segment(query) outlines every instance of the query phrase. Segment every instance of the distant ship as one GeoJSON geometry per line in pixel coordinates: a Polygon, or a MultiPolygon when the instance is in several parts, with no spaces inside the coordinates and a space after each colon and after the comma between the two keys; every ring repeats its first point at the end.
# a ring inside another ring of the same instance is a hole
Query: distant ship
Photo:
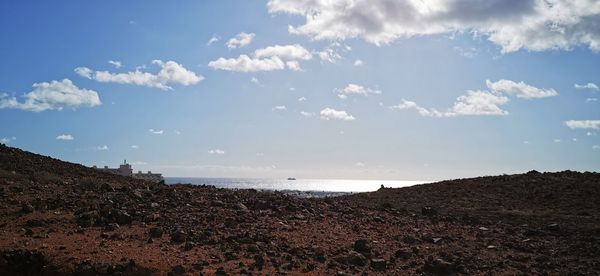
{"type": "Polygon", "coordinates": [[[290,177],[291,178],[287,178],[287,180],[296,180],[296,178],[290,177]]]}

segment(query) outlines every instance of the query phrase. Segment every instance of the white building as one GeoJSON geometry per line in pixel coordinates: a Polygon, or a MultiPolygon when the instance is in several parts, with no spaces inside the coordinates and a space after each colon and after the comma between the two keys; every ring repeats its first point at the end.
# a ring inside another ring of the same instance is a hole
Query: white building
{"type": "Polygon", "coordinates": [[[158,173],[153,173],[149,170],[146,174],[141,171],[136,172],[138,173],[133,173],[132,166],[125,161],[124,159],[124,163],[119,166],[119,168],[109,168],[107,165],[102,168],[98,168],[96,165],[92,168],[118,175],[131,177],[143,180],[157,183],[164,180],[162,174],[158,173]]]}

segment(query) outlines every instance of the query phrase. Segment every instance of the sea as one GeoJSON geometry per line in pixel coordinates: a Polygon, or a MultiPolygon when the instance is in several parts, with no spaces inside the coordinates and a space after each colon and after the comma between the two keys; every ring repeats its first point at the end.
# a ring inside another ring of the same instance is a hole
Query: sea
{"type": "Polygon", "coordinates": [[[322,197],[346,195],[355,193],[370,192],[378,190],[382,185],[387,188],[394,188],[407,187],[415,185],[429,183],[426,181],[410,181],[388,180],[364,180],[342,179],[298,179],[294,180],[282,179],[235,178],[208,178],[186,177],[165,177],[166,184],[180,184],[211,185],[218,188],[237,189],[251,189],[271,191],[279,191],[288,194],[301,197],[322,197]]]}

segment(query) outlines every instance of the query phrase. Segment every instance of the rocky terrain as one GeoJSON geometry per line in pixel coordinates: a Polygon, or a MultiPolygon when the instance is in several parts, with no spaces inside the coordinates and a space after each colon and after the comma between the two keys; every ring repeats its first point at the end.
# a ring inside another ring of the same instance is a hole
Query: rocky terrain
{"type": "Polygon", "coordinates": [[[274,192],[260,192],[253,190],[228,190],[205,186],[155,184],[104,173],[82,166],[0,145],[0,275],[270,275],[306,273],[316,275],[498,275],[600,275],[600,174],[571,172],[541,173],[533,171],[525,174],[461,179],[399,189],[382,188],[376,192],[321,199],[296,197],[274,192]]]}

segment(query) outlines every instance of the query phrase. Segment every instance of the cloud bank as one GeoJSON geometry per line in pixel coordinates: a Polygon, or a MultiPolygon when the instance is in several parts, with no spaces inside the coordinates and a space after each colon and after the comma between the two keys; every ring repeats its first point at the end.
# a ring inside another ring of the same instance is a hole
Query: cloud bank
{"type": "Polygon", "coordinates": [[[600,2],[593,0],[499,0],[477,1],[433,0],[412,1],[408,0],[332,0],[328,1],[306,0],[269,0],[267,6],[269,13],[283,13],[305,17],[303,24],[288,27],[288,31],[293,34],[305,35],[317,40],[342,40],[354,38],[360,38],[377,45],[387,44],[399,39],[419,36],[460,33],[471,33],[478,36],[484,36],[493,43],[501,47],[503,53],[515,52],[521,49],[532,51],[540,51],[557,49],[568,50],[578,46],[587,47],[594,51],[600,51],[600,2]]]}

